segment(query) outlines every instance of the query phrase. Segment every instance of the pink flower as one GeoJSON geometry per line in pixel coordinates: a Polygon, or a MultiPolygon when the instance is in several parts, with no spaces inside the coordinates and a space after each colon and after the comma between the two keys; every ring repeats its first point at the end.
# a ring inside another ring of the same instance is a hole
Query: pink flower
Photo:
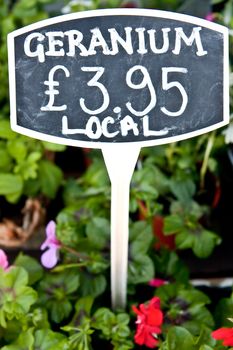
{"type": "Polygon", "coordinates": [[[41,262],[44,267],[48,268],[52,268],[57,264],[59,257],[59,250],[61,246],[61,244],[57,238],[56,237],[56,225],[54,221],[50,221],[47,226],[46,229],[46,235],[47,237],[45,241],[41,246],[41,250],[46,250],[44,249],[49,248],[42,254],[41,258],[41,262]]]}
{"type": "Polygon", "coordinates": [[[215,19],[215,15],[214,14],[210,12],[210,14],[209,12],[205,18],[207,20],[213,22],[215,19]]]}
{"type": "Polygon", "coordinates": [[[155,279],[150,280],[148,284],[148,285],[152,287],[156,287],[156,288],[161,286],[167,283],[166,282],[166,281],[162,279],[157,278],[153,278],[155,279]]]}
{"type": "Polygon", "coordinates": [[[0,251],[0,267],[2,267],[4,271],[5,270],[9,267],[7,266],[9,266],[8,259],[5,253],[1,248],[0,251]]]}
{"type": "Polygon", "coordinates": [[[137,322],[136,320],[137,328],[134,338],[135,343],[139,345],[144,345],[149,348],[153,348],[159,344],[157,337],[157,335],[161,333],[161,326],[163,322],[163,314],[160,308],[160,299],[157,297],[155,297],[150,300],[148,304],[140,304],[138,308],[132,306],[133,311],[137,314],[137,322]]]}

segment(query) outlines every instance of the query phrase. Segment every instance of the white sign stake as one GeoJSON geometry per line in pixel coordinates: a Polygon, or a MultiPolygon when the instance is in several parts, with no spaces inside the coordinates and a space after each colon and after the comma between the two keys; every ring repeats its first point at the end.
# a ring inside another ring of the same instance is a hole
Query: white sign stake
{"type": "Polygon", "coordinates": [[[113,309],[121,308],[125,308],[126,304],[127,286],[128,254],[128,243],[129,231],[128,227],[129,215],[129,198],[130,182],[140,151],[140,147],[135,147],[135,145],[121,145],[113,145],[102,148],[102,151],[111,183],[111,291],[112,305],[113,309]]]}

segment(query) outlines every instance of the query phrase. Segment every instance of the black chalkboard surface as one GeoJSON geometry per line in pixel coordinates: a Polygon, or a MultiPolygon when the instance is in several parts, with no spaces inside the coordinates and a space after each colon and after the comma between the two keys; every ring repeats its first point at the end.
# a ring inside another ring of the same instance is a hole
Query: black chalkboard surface
{"type": "Polygon", "coordinates": [[[168,143],[201,134],[225,125],[228,121],[228,32],[225,27],[194,17],[162,11],[135,9],[114,9],[83,12],[58,17],[42,21],[15,31],[9,35],[8,41],[11,109],[11,121],[13,130],[40,139],[62,144],[100,148],[107,143],[140,143],[140,147],[168,143]]]}

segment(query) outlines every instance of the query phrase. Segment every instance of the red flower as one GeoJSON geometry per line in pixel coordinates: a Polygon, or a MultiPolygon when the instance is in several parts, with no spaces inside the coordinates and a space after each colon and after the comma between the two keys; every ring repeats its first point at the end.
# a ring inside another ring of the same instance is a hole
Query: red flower
{"type": "Polygon", "coordinates": [[[150,348],[153,348],[158,345],[159,342],[156,336],[161,333],[161,326],[163,322],[163,314],[160,308],[160,299],[157,297],[155,297],[150,300],[148,304],[140,304],[138,308],[132,306],[133,311],[137,314],[137,320],[136,322],[137,326],[136,333],[134,337],[135,343],[139,345],[144,345],[150,348]]]}
{"type": "Polygon", "coordinates": [[[217,340],[223,340],[223,345],[226,346],[233,346],[233,328],[228,328],[224,327],[226,328],[220,328],[212,332],[212,337],[217,340]]]}
{"type": "Polygon", "coordinates": [[[169,250],[174,250],[175,248],[175,235],[167,236],[164,234],[164,219],[162,216],[156,215],[153,220],[153,229],[154,235],[156,238],[155,249],[159,250],[159,249],[164,247],[168,249],[169,250]]]}

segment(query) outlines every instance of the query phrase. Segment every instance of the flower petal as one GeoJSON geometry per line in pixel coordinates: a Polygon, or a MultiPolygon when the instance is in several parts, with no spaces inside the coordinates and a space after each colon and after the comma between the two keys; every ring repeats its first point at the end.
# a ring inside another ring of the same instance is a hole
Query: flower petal
{"type": "Polygon", "coordinates": [[[155,279],[150,280],[148,284],[148,285],[152,287],[156,287],[156,288],[161,286],[165,284],[166,282],[165,280],[157,278],[153,278],[155,279]]]}
{"type": "Polygon", "coordinates": [[[211,333],[213,338],[217,340],[221,340],[223,341],[223,345],[228,346],[233,346],[233,328],[232,328],[222,327],[224,328],[220,328],[211,333]]]}
{"type": "Polygon", "coordinates": [[[9,265],[7,256],[3,250],[1,248],[0,251],[0,265],[4,270],[7,269],[7,268],[9,265]]]}
{"type": "Polygon", "coordinates": [[[41,258],[41,262],[44,267],[48,268],[52,268],[57,264],[59,256],[57,248],[50,248],[42,254],[41,258]]]}
{"type": "Polygon", "coordinates": [[[56,223],[52,220],[47,224],[46,228],[46,232],[47,238],[52,239],[56,239],[56,233],[55,235],[56,229],[56,223]]]}
{"type": "Polygon", "coordinates": [[[43,243],[40,248],[41,250],[45,250],[45,249],[50,247],[50,242],[48,238],[43,242],[43,243]]]}
{"type": "Polygon", "coordinates": [[[155,309],[148,313],[147,317],[147,321],[148,325],[153,326],[157,326],[157,327],[162,325],[163,321],[163,314],[160,309],[155,309]]]}
{"type": "Polygon", "coordinates": [[[149,303],[149,307],[153,306],[155,308],[160,308],[160,299],[158,297],[153,297],[150,301],[149,303]]]}

